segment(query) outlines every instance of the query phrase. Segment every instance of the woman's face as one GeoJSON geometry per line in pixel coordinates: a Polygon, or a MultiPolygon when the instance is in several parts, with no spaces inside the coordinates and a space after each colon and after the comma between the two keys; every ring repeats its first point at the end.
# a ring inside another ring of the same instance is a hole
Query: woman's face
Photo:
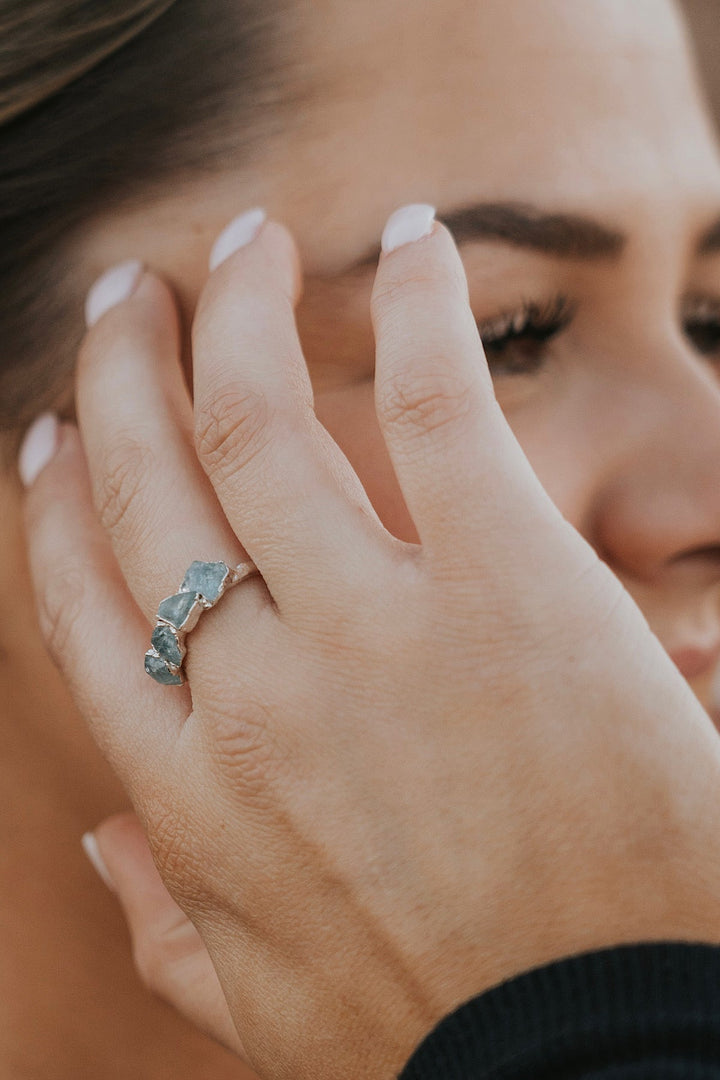
{"type": "Polygon", "coordinates": [[[320,89],[286,134],[249,170],[211,178],[136,213],[95,223],[81,250],[89,279],[115,259],[143,256],[174,283],[189,318],[206,273],[208,247],[231,216],[257,203],[295,230],[307,273],[299,323],[320,417],[354,464],[387,527],[403,539],[416,539],[378,430],[373,409],[373,339],[369,311],[374,251],[387,213],[409,201],[430,202],[454,229],[465,261],[475,315],[482,330],[499,402],[538,475],[558,506],[626,585],[706,707],[711,708],[711,680],[720,659],[720,163],[695,92],[676,16],[663,0],[383,0],[382,5],[328,0],[312,6],[306,48],[320,89]]]}

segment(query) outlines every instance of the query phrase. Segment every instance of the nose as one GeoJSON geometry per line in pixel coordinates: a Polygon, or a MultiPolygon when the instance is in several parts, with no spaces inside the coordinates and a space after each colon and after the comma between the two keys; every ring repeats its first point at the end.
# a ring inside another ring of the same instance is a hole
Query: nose
{"type": "Polygon", "coordinates": [[[656,358],[645,377],[619,393],[619,407],[611,411],[617,422],[608,436],[613,445],[606,460],[612,461],[595,493],[591,540],[601,556],[622,576],[634,578],[637,582],[692,585],[696,588],[720,584],[720,373],[706,362],[678,347],[656,358]]]}

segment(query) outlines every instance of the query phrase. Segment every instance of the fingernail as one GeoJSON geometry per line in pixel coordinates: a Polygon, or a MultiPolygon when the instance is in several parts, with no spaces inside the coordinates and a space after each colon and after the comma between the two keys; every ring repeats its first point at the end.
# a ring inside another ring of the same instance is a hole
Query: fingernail
{"type": "Polygon", "coordinates": [[[224,230],[215,242],[210,257],[210,271],[214,272],[224,261],[241,248],[251,243],[258,234],[267,217],[266,212],[260,208],[255,208],[235,218],[224,230]]]}
{"type": "Polygon", "coordinates": [[[90,832],[83,835],[81,842],[84,851],[88,859],[103,882],[112,892],[116,891],[115,885],[99,850],[96,838],[93,833],[90,832]]]}
{"type": "Polygon", "coordinates": [[[25,487],[29,488],[52,459],[57,451],[59,443],[59,420],[54,414],[46,413],[37,418],[25,435],[19,454],[18,467],[21,479],[25,487]]]}
{"type": "Polygon", "coordinates": [[[125,301],[132,295],[138,284],[144,268],[143,263],[138,260],[129,260],[119,264],[105,272],[95,283],[88,293],[85,305],[85,320],[88,328],[94,326],[104,314],[116,305],[125,301]]]}
{"type": "Polygon", "coordinates": [[[433,206],[426,204],[410,204],[399,209],[392,214],[387,222],[382,235],[382,251],[387,254],[408,243],[416,241],[430,234],[434,225],[436,211],[433,206]]]}

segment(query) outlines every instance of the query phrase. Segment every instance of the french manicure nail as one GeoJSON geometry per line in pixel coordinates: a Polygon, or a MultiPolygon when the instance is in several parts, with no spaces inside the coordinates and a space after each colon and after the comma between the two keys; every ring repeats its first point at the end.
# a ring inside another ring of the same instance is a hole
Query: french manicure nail
{"type": "Polygon", "coordinates": [[[81,842],[84,851],[88,859],[103,882],[112,892],[116,892],[116,888],[101,854],[95,836],[90,832],[83,835],[81,842]]]}
{"type": "Polygon", "coordinates": [[[433,206],[426,204],[410,204],[397,210],[389,217],[382,235],[382,251],[387,254],[408,243],[416,241],[430,234],[434,225],[436,211],[433,206]]]}
{"type": "Polygon", "coordinates": [[[138,260],[129,260],[119,264],[105,272],[95,283],[88,293],[85,305],[85,318],[88,329],[93,326],[112,308],[128,299],[136,289],[144,268],[143,263],[138,260]]]}
{"type": "Polygon", "coordinates": [[[267,217],[266,212],[260,208],[255,208],[235,218],[224,230],[215,242],[210,257],[210,271],[214,272],[224,261],[241,248],[246,246],[252,242],[258,234],[267,217]]]}
{"type": "Polygon", "coordinates": [[[25,435],[19,454],[18,467],[21,479],[25,487],[29,488],[52,459],[57,451],[59,443],[59,422],[56,416],[50,413],[45,413],[36,419],[25,435]]]}

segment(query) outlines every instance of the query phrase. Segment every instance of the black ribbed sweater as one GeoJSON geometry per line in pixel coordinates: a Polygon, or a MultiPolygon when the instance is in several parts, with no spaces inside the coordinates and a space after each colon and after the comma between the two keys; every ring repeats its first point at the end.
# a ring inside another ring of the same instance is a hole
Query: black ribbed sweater
{"type": "Polygon", "coordinates": [[[653,943],[621,946],[568,958],[520,975],[478,996],[445,1019],[424,1041],[402,1073],[402,1080],[657,1080],[720,1080],[720,946],[684,943],[653,943]]]}

